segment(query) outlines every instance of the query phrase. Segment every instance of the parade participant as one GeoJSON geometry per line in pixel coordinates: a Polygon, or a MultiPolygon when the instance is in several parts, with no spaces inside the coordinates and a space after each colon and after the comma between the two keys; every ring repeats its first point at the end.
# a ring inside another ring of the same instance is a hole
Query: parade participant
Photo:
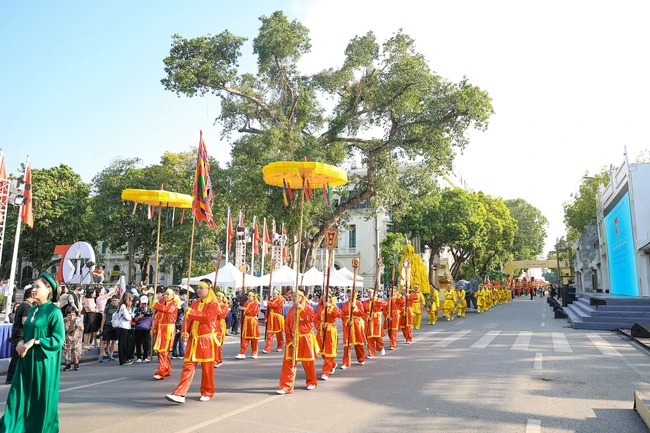
{"type": "Polygon", "coordinates": [[[307,390],[313,390],[317,385],[317,379],[315,365],[314,361],[319,351],[319,346],[313,331],[313,327],[315,314],[312,308],[306,300],[303,292],[299,290],[295,296],[293,308],[289,310],[285,322],[285,328],[286,340],[285,353],[279,383],[279,388],[275,393],[281,395],[293,392],[296,378],[297,366],[293,361],[294,349],[296,352],[296,360],[301,362],[306,375],[306,380],[307,390]],[[297,335],[295,335],[295,318],[297,313],[298,315],[298,324],[297,335]]]}
{"type": "Polygon", "coordinates": [[[336,305],[336,299],[333,295],[328,302],[322,297],[315,315],[315,323],[317,330],[317,341],[321,349],[319,353],[323,358],[324,362],[321,372],[321,380],[328,380],[329,375],[335,374],[337,365],[334,360],[337,355],[338,335],[336,324],[336,319],[342,317],[342,312],[336,305]],[[327,308],[327,317],[325,317],[325,311],[327,308]]]}
{"type": "Polygon", "coordinates": [[[257,295],[252,291],[248,293],[248,301],[240,308],[243,309],[244,319],[242,325],[242,329],[240,350],[239,354],[234,357],[237,359],[245,359],[249,343],[251,346],[251,354],[253,359],[256,359],[258,355],[258,340],[260,335],[258,319],[260,305],[257,301],[257,295]]]}
{"type": "MultiPolygon", "coordinates": [[[[395,305],[399,312],[399,327],[402,331],[404,337],[407,345],[412,343],[412,311],[408,306],[404,296],[400,296],[395,299],[395,305]]],[[[406,293],[407,288],[403,288],[401,293],[406,293]]]]}
{"type": "Polygon", "coordinates": [[[384,323],[384,329],[387,331],[389,339],[389,350],[395,350],[397,342],[397,331],[399,330],[400,320],[399,321],[400,311],[396,304],[396,298],[398,291],[397,287],[393,287],[391,298],[389,293],[389,298],[384,306],[384,315],[386,319],[384,323]]]}
{"type": "Polygon", "coordinates": [[[63,347],[63,355],[65,366],[63,371],[69,371],[74,364],[74,371],[79,371],[79,362],[82,350],[82,343],[84,326],[82,321],[75,307],[71,305],[66,306],[64,322],[65,336],[65,341],[63,347]]]}
{"type": "Polygon", "coordinates": [[[24,324],[24,337],[17,345],[16,349],[21,358],[18,363],[7,398],[4,417],[0,421],[0,433],[20,433],[59,432],[59,411],[58,413],[61,352],[65,337],[63,318],[60,308],[54,304],[58,299],[57,284],[54,278],[48,274],[42,274],[33,282],[32,295],[36,303],[30,311],[24,324]]]}
{"type": "Polygon", "coordinates": [[[438,318],[438,313],[440,306],[439,294],[437,289],[431,284],[429,294],[425,298],[425,305],[428,316],[429,325],[432,325],[436,323],[438,318]]]}
{"type": "Polygon", "coordinates": [[[227,300],[223,292],[216,292],[216,301],[218,306],[217,319],[217,326],[216,330],[219,343],[216,348],[215,353],[215,360],[214,367],[217,368],[221,367],[223,362],[222,349],[227,331],[226,319],[229,312],[229,308],[227,300]]]}
{"type": "Polygon", "coordinates": [[[282,351],[283,343],[283,338],[282,334],[284,329],[284,321],[283,310],[284,300],[279,291],[274,289],[271,293],[272,298],[267,303],[266,323],[265,327],[266,339],[266,345],[262,353],[270,353],[272,350],[272,346],[273,336],[276,335],[277,341],[277,345],[276,349],[278,352],[282,351]]]}
{"type": "Polygon", "coordinates": [[[185,358],[178,386],[172,393],[165,396],[167,400],[176,403],[185,403],[185,397],[189,389],[196,371],[197,363],[202,363],[202,371],[200,391],[201,395],[199,401],[209,401],[214,394],[214,365],[216,348],[221,345],[217,334],[218,330],[217,317],[219,309],[215,294],[211,289],[213,283],[208,279],[201,279],[197,289],[199,298],[193,301],[191,305],[187,310],[182,325],[181,338],[186,344],[185,358]]]}
{"type": "Polygon", "coordinates": [[[357,360],[360,365],[364,365],[366,354],[364,345],[367,343],[365,328],[365,323],[368,316],[363,307],[362,303],[356,299],[356,290],[353,294],[352,290],[348,289],[347,294],[349,301],[345,302],[342,307],[344,351],[341,369],[351,368],[351,346],[354,346],[357,360]]]}
{"type": "Polygon", "coordinates": [[[466,307],[467,309],[467,303],[465,297],[465,293],[462,286],[460,284],[456,289],[457,305],[458,317],[465,317],[466,307]]]}
{"type": "Polygon", "coordinates": [[[408,300],[413,316],[413,329],[420,329],[422,317],[422,307],[425,303],[424,296],[420,291],[420,288],[418,284],[413,285],[413,292],[409,296],[408,300]]]}
{"type": "Polygon", "coordinates": [[[454,291],[451,285],[447,287],[444,293],[445,299],[442,306],[443,312],[444,317],[449,321],[453,319],[452,315],[455,308],[454,295],[454,291]]]}
{"type": "Polygon", "coordinates": [[[374,358],[378,351],[381,355],[385,355],[385,352],[383,338],[385,334],[381,321],[382,313],[385,302],[379,298],[373,289],[367,289],[369,299],[364,301],[363,306],[368,315],[367,330],[368,358],[374,358]]]}
{"type": "Polygon", "coordinates": [[[173,349],[173,345],[175,334],[175,329],[178,310],[181,306],[181,302],[172,289],[168,288],[160,299],[155,303],[153,308],[155,312],[154,317],[153,330],[155,337],[153,348],[158,354],[158,367],[153,377],[156,380],[163,380],[166,376],[171,376],[172,370],[170,355],[173,349]]]}
{"type": "Polygon", "coordinates": [[[484,290],[484,286],[481,284],[477,293],[476,292],[477,304],[477,311],[480,315],[485,310],[484,305],[485,307],[484,290]]]}

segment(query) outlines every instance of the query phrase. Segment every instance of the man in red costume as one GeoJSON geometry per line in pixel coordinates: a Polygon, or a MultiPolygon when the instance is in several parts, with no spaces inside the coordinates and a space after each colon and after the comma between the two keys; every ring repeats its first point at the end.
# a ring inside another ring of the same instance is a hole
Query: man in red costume
{"type": "Polygon", "coordinates": [[[182,325],[181,340],[187,344],[185,352],[184,363],[179,383],[172,393],[165,396],[167,400],[176,403],[185,403],[185,397],[195,374],[197,363],[202,363],[202,374],[200,390],[201,394],[200,401],[209,401],[214,394],[214,364],[216,348],[220,345],[217,333],[218,324],[217,319],[219,308],[216,297],[211,289],[212,283],[207,279],[201,279],[197,291],[199,299],[195,300],[187,311],[182,325]]]}
{"type": "Polygon", "coordinates": [[[397,342],[397,332],[399,329],[399,310],[396,303],[396,297],[398,293],[397,287],[393,287],[393,296],[387,300],[384,306],[384,315],[386,319],[384,323],[384,328],[388,331],[389,341],[389,350],[395,350],[397,342]]]}
{"type": "Polygon", "coordinates": [[[382,311],[386,302],[379,298],[377,296],[373,289],[368,289],[368,299],[363,304],[363,308],[368,314],[367,330],[368,352],[368,358],[374,358],[379,351],[381,355],[385,355],[385,352],[383,338],[385,334],[381,321],[382,311]]]}
{"type": "Polygon", "coordinates": [[[170,360],[170,354],[173,349],[173,345],[175,334],[175,327],[178,311],[181,306],[181,301],[171,289],[167,289],[159,301],[154,304],[154,320],[152,329],[155,334],[155,338],[153,348],[158,354],[158,367],[153,377],[156,380],[161,380],[168,376],[171,376],[172,368],[170,360]]]}
{"type": "Polygon", "coordinates": [[[283,343],[284,318],[283,313],[284,300],[279,291],[274,289],[271,293],[272,298],[267,305],[266,334],[266,345],[262,353],[270,353],[272,350],[272,346],[273,336],[276,335],[277,341],[277,346],[276,350],[279,352],[282,351],[283,343]]]}
{"type": "MultiPolygon", "coordinates": [[[[405,296],[400,296],[395,299],[395,305],[399,313],[399,327],[402,331],[407,344],[412,344],[412,312],[410,308],[405,300],[405,296]]],[[[408,289],[404,288],[402,293],[406,294],[408,289]]]]}
{"type": "Polygon", "coordinates": [[[218,306],[217,319],[217,336],[220,344],[216,347],[214,367],[218,368],[223,364],[222,347],[224,343],[227,330],[226,318],[227,318],[229,311],[228,303],[223,292],[216,292],[216,301],[218,306]]]}
{"type": "Polygon", "coordinates": [[[314,359],[315,361],[319,348],[313,331],[314,319],[315,315],[313,309],[306,300],[302,291],[298,291],[294,301],[293,307],[288,313],[285,322],[285,330],[287,343],[285,347],[285,353],[280,377],[279,388],[276,393],[281,395],[293,392],[295,382],[297,366],[293,361],[294,350],[296,350],[296,362],[301,361],[305,371],[307,390],[313,390],[317,385],[317,379],[314,359]],[[296,311],[298,311],[298,324],[297,335],[294,334],[296,311]]]}
{"type": "Polygon", "coordinates": [[[364,365],[366,354],[364,346],[367,342],[365,328],[365,323],[368,316],[365,311],[361,302],[356,299],[356,293],[352,294],[352,290],[348,289],[347,293],[349,301],[345,302],[342,307],[343,332],[344,342],[344,351],[341,369],[351,368],[351,346],[354,346],[357,360],[360,365],[364,365]]]}
{"type": "Polygon", "coordinates": [[[320,355],[323,357],[324,361],[321,373],[321,380],[328,380],[329,376],[335,373],[337,365],[334,358],[337,356],[338,334],[336,323],[336,319],[342,317],[342,312],[336,305],[336,297],[331,297],[328,303],[321,297],[316,315],[315,320],[316,327],[318,331],[317,340],[321,348],[320,355]],[[327,317],[324,316],[327,309],[327,317]]]}
{"type": "Polygon", "coordinates": [[[256,298],[257,295],[253,292],[249,292],[247,301],[241,308],[243,309],[244,319],[242,325],[241,345],[239,354],[234,357],[237,359],[245,359],[249,343],[251,346],[252,359],[256,359],[258,355],[258,340],[260,335],[258,319],[258,315],[260,310],[260,305],[256,298]]]}

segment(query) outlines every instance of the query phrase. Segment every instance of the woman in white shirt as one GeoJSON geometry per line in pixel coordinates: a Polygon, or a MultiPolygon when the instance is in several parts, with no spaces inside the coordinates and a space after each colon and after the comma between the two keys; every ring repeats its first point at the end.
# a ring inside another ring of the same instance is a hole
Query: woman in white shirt
{"type": "Polygon", "coordinates": [[[118,311],[114,315],[113,321],[115,319],[114,327],[118,332],[118,347],[119,361],[120,365],[130,365],[134,362],[127,358],[129,351],[129,344],[132,344],[133,336],[131,322],[133,318],[133,294],[130,292],[126,292],[123,296],[120,302],[118,311]]]}

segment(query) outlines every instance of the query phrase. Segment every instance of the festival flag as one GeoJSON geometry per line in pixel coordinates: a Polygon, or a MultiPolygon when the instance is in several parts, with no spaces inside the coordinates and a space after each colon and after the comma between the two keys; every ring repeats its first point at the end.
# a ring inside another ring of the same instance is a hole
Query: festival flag
{"type": "Polygon", "coordinates": [[[306,189],[305,194],[308,201],[310,201],[313,196],[313,192],[311,187],[309,179],[305,179],[305,183],[306,189]]]}
{"type": "Polygon", "coordinates": [[[25,180],[25,193],[24,191],[25,202],[22,207],[22,212],[21,216],[23,221],[31,228],[33,228],[33,219],[32,196],[32,175],[31,162],[28,156],[27,161],[24,182],[25,180]]]}
{"type": "Polygon", "coordinates": [[[254,217],[253,226],[253,237],[252,250],[252,254],[254,255],[258,252],[259,246],[260,236],[257,223],[256,221],[256,217],[254,217]]]}
{"type": "Polygon", "coordinates": [[[323,189],[324,199],[325,203],[329,205],[330,204],[329,195],[328,197],[328,192],[327,188],[325,184],[323,184],[323,189]]]}
{"type": "Polygon", "coordinates": [[[199,224],[204,220],[213,230],[217,230],[214,222],[211,208],[213,200],[213,194],[209,172],[210,168],[209,164],[207,151],[205,143],[203,139],[202,131],[200,131],[200,139],[197,160],[197,166],[195,175],[194,186],[192,210],[199,224]]]}
{"type": "Polygon", "coordinates": [[[179,223],[179,225],[183,225],[184,220],[185,216],[185,208],[183,208],[182,211],[179,223]]]}
{"type": "Polygon", "coordinates": [[[283,199],[284,205],[287,206],[289,205],[288,200],[288,196],[289,194],[286,181],[283,178],[283,190],[282,188],[283,199]]]}
{"type": "Polygon", "coordinates": [[[230,209],[228,206],[227,228],[226,245],[226,251],[229,251],[231,246],[232,246],[232,240],[235,234],[230,209]]]}
{"type": "Polygon", "coordinates": [[[288,191],[289,199],[293,200],[294,198],[293,192],[291,187],[288,181],[286,183],[288,191]]]}
{"type": "Polygon", "coordinates": [[[328,202],[329,203],[331,207],[332,191],[331,186],[328,182],[327,184],[328,202]]]}
{"type": "Polygon", "coordinates": [[[265,256],[268,254],[268,246],[272,241],[267,227],[266,218],[264,218],[263,232],[262,237],[262,255],[265,256]]]}
{"type": "Polygon", "coordinates": [[[283,222],[282,229],[282,233],[285,240],[285,242],[284,246],[282,250],[282,254],[283,264],[286,260],[287,254],[287,248],[288,240],[286,236],[286,229],[283,222]]]}

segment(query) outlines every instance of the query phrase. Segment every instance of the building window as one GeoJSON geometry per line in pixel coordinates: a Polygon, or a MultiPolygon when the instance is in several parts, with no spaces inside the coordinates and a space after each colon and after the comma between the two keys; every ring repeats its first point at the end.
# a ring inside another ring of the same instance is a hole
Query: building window
{"type": "Polygon", "coordinates": [[[351,248],[356,248],[356,225],[350,225],[349,230],[348,247],[351,248]]]}

